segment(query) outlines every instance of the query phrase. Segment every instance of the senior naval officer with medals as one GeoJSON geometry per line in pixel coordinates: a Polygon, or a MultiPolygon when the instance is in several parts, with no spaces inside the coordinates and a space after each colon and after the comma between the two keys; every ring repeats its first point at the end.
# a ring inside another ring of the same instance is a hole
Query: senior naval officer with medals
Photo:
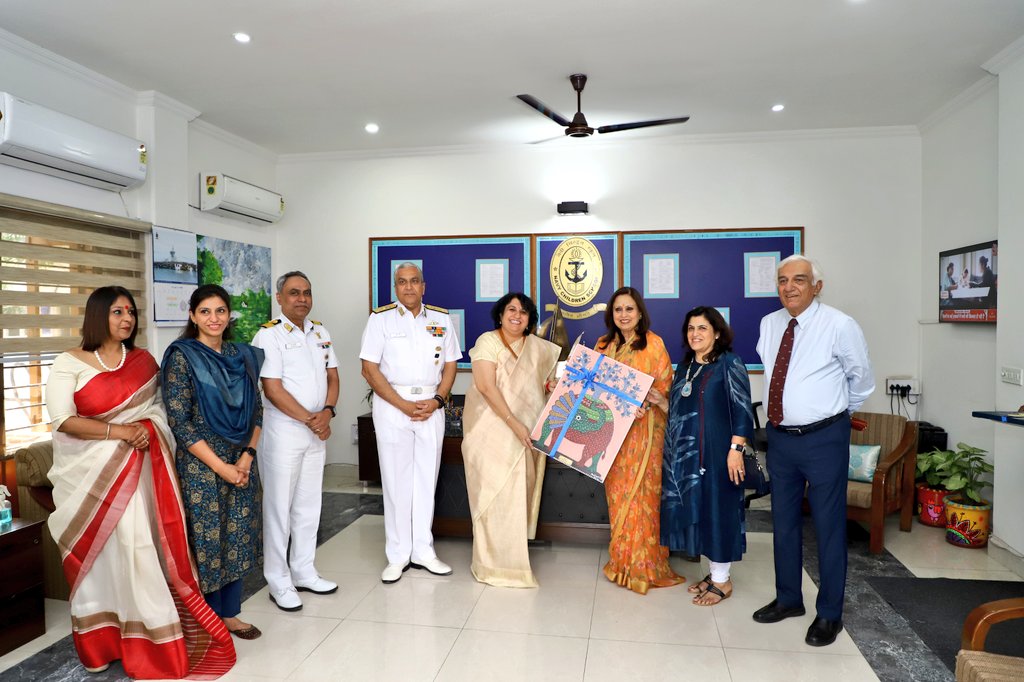
{"type": "Polygon", "coordinates": [[[252,345],[263,349],[266,357],[260,373],[264,391],[264,421],[260,464],[264,494],[264,574],[270,590],[270,599],[283,611],[297,611],[303,607],[297,590],[329,595],[337,590],[337,584],[318,576],[314,561],[322,498],[322,483],[327,440],[331,434],[330,420],[334,417],[340,381],[330,335],[320,322],[307,319],[313,303],[310,280],[300,271],[291,271],[278,278],[276,299],[281,308],[281,317],[264,324],[254,337],[252,345]]]}
{"type": "Polygon", "coordinates": [[[450,575],[453,569],[435,556],[431,529],[434,509],[434,499],[445,426],[444,407],[456,375],[456,362],[462,356],[457,336],[446,309],[423,304],[425,285],[421,269],[414,263],[404,262],[395,269],[394,282],[397,302],[377,308],[369,317],[361,342],[362,375],[375,393],[372,410],[383,487],[387,565],[381,575],[382,582],[390,584],[398,581],[409,567],[423,569],[435,575],[450,575]]]}

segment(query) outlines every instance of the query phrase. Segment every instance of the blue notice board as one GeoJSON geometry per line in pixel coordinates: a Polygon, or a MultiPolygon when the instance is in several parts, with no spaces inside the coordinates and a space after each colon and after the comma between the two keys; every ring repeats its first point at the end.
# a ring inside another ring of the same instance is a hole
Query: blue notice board
{"type": "Polygon", "coordinates": [[[645,297],[653,329],[665,341],[674,365],[683,358],[682,322],[688,310],[701,305],[728,310],[728,321],[734,332],[733,349],[744,361],[749,371],[763,371],[763,365],[756,351],[760,321],[763,316],[781,307],[777,294],[766,286],[775,279],[771,264],[803,250],[803,227],[732,230],[683,231],[623,234],[623,283],[644,292],[655,292],[645,297]],[[673,274],[673,257],[678,259],[673,274]],[[651,270],[652,264],[659,269],[651,270]]]}
{"type": "Polygon", "coordinates": [[[504,281],[492,276],[487,286],[492,292],[497,281],[501,288],[530,293],[531,271],[531,237],[527,235],[505,235],[498,237],[370,238],[370,310],[394,301],[393,270],[397,264],[408,261],[419,264],[423,272],[426,287],[424,303],[449,309],[459,327],[459,342],[464,354],[457,367],[468,370],[471,366],[468,354],[479,335],[494,328],[489,312],[498,296],[481,295],[481,273],[492,275],[501,273],[504,265],[504,281]]]}

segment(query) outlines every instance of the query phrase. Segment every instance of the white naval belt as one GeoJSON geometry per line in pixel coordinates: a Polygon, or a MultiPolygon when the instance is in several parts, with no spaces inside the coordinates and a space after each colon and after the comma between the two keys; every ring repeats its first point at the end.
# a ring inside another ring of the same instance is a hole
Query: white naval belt
{"type": "Polygon", "coordinates": [[[438,385],[422,386],[410,386],[394,384],[390,384],[394,389],[400,393],[407,393],[413,395],[423,395],[427,397],[432,397],[436,391],[438,385]]]}

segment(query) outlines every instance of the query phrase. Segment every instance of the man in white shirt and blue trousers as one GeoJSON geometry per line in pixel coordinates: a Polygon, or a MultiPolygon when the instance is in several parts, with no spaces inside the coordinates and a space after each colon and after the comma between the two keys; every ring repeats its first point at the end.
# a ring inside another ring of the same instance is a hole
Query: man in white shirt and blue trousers
{"type": "Polygon", "coordinates": [[[874,390],[875,384],[864,334],[853,318],[817,300],[824,284],[817,264],[798,254],[782,260],[777,269],[777,286],[783,308],[762,318],[757,349],[766,370],[764,403],[767,407],[768,467],[771,483],[776,599],[753,614],[755,622],[770,623],[805,614],[802,592],[802,504],[805,488],[817,537],[820,578],[815,617],[804,640],[813,647],[832,644],[841,630],[847,567],[846,499],[851,424],[850,417],[874,390]]]}

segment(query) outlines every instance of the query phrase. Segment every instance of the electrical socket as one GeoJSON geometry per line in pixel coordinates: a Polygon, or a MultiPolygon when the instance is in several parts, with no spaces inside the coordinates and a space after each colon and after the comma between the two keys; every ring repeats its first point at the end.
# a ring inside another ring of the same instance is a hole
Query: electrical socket
{"type": "Polygon", "coordinates": [[[1021,368],[1018,368],[1003,366],[1000,371],[1000,377],[1002,382],[1019,386],[1024,386],[1024,373],[1021,368]]]}
{"type": "Polygon", "coordinates": [[[919,396],[921,393],[921,388],[920,381],[916,378],[904,376],[898,376],[896,377],[887,377],[885,380],[885,391],[887,395],[900,395],[901,391],[905,388],[908,396],[919,396]]]}

